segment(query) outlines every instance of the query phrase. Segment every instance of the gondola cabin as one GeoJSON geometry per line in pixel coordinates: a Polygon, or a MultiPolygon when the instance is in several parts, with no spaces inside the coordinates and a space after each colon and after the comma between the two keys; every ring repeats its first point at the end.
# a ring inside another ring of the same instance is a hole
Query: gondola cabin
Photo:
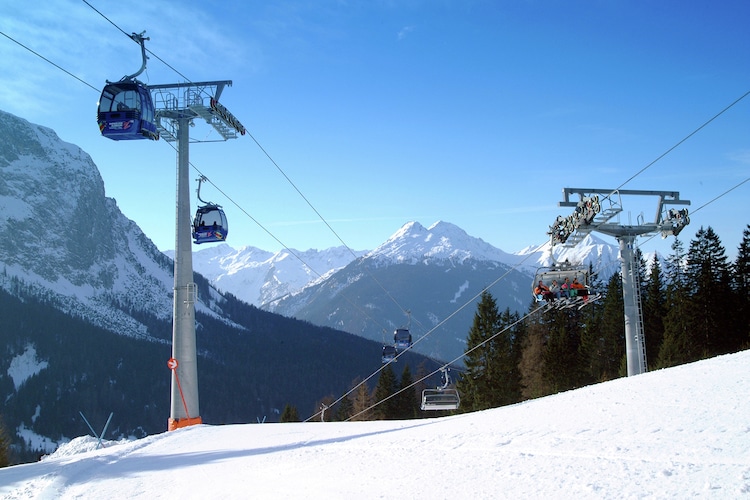
{"type": "Polygon", "coordinates": [[[192,234],[194,242],[197,244],[213,242],[225,242],[228,234],[228,222],[225,214],[219,205],[209,204],[198,208],[193,223],[193,229],[192,234]]]}
{"type": "Polygon", "coordinates": [[[103,136],[113,140],[134,140],[143,139],[158,140],[159,136],[156,125],[154,107],[149,90],[146,86],[134,80],[106,84],[99,99],[98,116],[99,128],[103,136]]]}
{"type": "Polygon", "coordinates": [[[407,349],[412,346],[412,337],[409,330],[405,328],[397,328],[394,333],[394,343],[396,348],[400,350],[407,349]]]}
{"type": "Polygon", "coordinates": [[[395,361],[397,354],[397,348],[393,345],[384,345],[382,352],[382,364],[386,364],[392,361],[395,361]]]}

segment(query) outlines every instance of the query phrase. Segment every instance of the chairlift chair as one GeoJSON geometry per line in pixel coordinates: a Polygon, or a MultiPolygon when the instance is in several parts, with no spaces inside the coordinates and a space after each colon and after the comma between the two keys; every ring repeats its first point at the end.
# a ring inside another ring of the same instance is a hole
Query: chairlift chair
{"type": "Polygon", "coordinates": [[[542,302],[546,300],[556,307],[561,308],[576,306],[583,306],[593,301],[588,297],[593,297],[594,301],[600,296],[591,290],[589,280],[589,269],[581,265],[574,265],[567,263],[555,264],[537,269],[534,279],[531,286],[532,290],[532,296],[536,302],[542,302]],[[549,300],[540,294],[536,293],[536,287],[540,281],[549,288],[553,280],[556,280],[560,288],[558,289],[559,297],[550,296],[549,300]],[[576,280],[584,287],[573,292],[566,291],[562,288],[567,277],[570,285],[576,280]]]}
{"type": "Polygon", "coordinates": [[[448,388],[450,384],[450,379],[447,367],[443,367],[441,370],[443,377],[443,385],[435,389],[426,389],[422,391],[421,410],[425,411],[444,410],[455,410],[459,408],[460,404],[460,397],[458,391],[454,388],[448,388]]]}

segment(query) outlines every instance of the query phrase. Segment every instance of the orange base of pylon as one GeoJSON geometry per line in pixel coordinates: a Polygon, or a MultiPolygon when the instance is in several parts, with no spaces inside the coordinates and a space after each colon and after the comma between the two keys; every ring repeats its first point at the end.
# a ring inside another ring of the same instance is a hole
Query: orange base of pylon
{"type": "Polygon", "coordinates": [[[194,425],[202,424],[202,418],[200,416],[192,418],[184,418],[178,419],[168,418],[168,431],[172,431],[177,429],[194,425]]]}

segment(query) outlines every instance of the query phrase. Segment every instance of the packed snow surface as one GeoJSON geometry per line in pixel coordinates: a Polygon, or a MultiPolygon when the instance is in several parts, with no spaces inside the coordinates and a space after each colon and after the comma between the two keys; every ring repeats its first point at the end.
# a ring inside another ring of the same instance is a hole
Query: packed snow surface
{"type": "Polygon", "coordinates": [[[220,425],[200,425],[134,441],[108,442],[98,451],[94,438],[78,437],[38,463],[15,466],[0,470],[0,496],[11,499],[42,498],[394,498],[515,498],[750,498],[750,350],[745,352],[604,383],[503,408],[449,417],[402,421],[220,425]]]}

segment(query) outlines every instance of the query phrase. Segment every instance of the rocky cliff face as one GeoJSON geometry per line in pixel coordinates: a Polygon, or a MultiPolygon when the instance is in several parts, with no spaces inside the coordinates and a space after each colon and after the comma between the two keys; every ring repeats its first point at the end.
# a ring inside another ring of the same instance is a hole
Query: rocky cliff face
{"type": "Polygon", "coordinates": [[[125,334],[144,334],[143,328],[126,310],[136,310],[164,319],[171,316],[172,264],[139,229],[136,224],[122,215],[113,199],[106,198],[103,181],[90,156],[76,146],[61,141],[53,130],[33,124],[0,110],[0,235],[0,261],[3,271],[0,287],[11,278],[17,278],[56,304],[62,311],[88,318],[93,322],[125,334]]]}

